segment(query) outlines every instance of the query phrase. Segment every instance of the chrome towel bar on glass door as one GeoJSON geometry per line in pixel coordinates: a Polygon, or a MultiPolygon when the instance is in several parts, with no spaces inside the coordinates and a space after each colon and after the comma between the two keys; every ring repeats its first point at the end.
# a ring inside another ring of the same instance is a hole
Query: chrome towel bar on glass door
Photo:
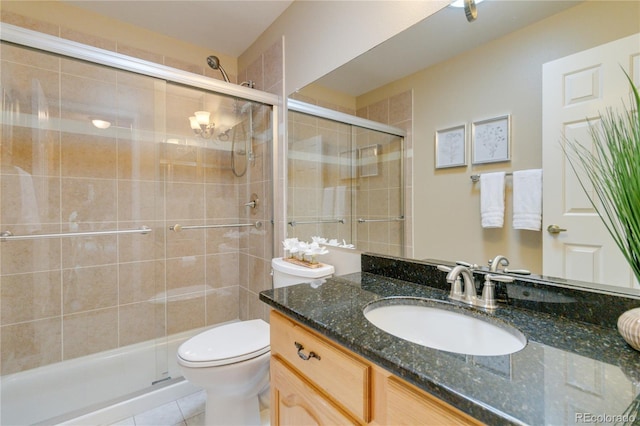
{"type": "Polygon", "coordinates": [[[391,218],[377,219],[368,219],[360,218],[356,221],[359,223],[381,222],[404,221],[405,220],[403,215],[398,217],[391,218]]]}
{"type": "Polygon", "coordinates": [[[169,227],[169,230],[176,232],[179,232],[183,230],[202,229],[226,228],[239,227],[254,227],[258,229],[262,227],[262,221],[258,221],[254,223],[234,224],[230,224],[208,225],[201,225],[185,226],[178,224],[173,225],[169,227]]]}
{"type": "Polygon", "coordinates": [[[146,234],[152,231],[150,227],[144,226],[137,229],[116,230],[104,231],[97,231],[77,232],[67,233],[45,234],[23,235],[14,235],[9,231],[4,231],[0,233],[0,241],[26,240],[41,239],[54,238],[75,237],[96,236],[105,235],[128,234],[133,234],[137,233],[142,234],[146,234]]]}
{"type": "Polygon", "coordinates": [[[344,224],[345,220],[341,218],[337,218],[339,219],[316,220],[308,221],[289,221],[288,224],[293,227],[297,225],[305,224],[309,224],[330,223],[339,223],[344,224]]]}

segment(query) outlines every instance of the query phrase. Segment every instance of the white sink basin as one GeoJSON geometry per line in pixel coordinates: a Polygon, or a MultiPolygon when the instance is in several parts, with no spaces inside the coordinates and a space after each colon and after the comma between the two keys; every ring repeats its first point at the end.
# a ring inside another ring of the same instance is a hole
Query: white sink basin
{"type": "Polygon", "coordinates": [[[518,330],[497,320],[487,318],[487,320],[460,312],[462,309],[447,303],[428,299],[406,298],[389,298],[372,302],[364,308],[364,315],[372,324],[386,332],[402,339],[428,347],[445,351],[469,355],[494,356],[511,354],[524,348],[527,343],[526,337],[518,330]]]}

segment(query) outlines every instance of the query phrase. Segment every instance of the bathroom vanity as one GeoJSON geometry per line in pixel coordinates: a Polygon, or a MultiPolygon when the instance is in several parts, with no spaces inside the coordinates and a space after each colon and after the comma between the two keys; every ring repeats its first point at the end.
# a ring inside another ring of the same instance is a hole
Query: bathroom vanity
{"type": "Polygon", "coordinates": [[[341,346],[326,339],[296,321],[287,318],[276,311],[271,312],[271,349],[272,353],[271,368],[271,422],[275,425],[326,424],[340,425],[355,424],[391,424],[395,425],[436,424],[480,424],[476,420],[383,369],[341,346]]]}
{"type": "MultiPolygon", "coordinates": [[[[493,313],[481,312],[493,320],[502,321],[520,330],[528,339],[525,348],[509,355],[473,356],[433,349],[398,338],[377,328],[366,319],[363,310],[367,304],[389,297],[425,298],[447,303],[447,285],[435,264],[374,256],[363,255],[363,272],[332,278],[317,288],[304,284],[261,292],[260,298],[274,309],[271,316],[271,344],[272,424],[535,424],[577,424],[592,421],[622,424],[640,418],[640,355],[624,342],[613,326],[598,323],[617,316],[598,311],[594,298],[607,305],[601,309],[618,309],[640,305],[640,299],[593,294],[583,294],[578,290],[565,288],[544,289],[532,283],[519,282],[499,287],[501,297],[509,290],[514,296],[493,313]],[[522,294],[539,296],[543,290],[549,291],[541,304],[558,304],[553,309],[547,306],[540,311],[530,302],[516,299],[522,294]],[[589,304],[595,323],[563,313],[582,309],[589,304]]],[[[459,305],[461,311],[477,309],[459,305]]],[[[427,327],[433,324],[415,324],[415,327],[427,327]]]]}

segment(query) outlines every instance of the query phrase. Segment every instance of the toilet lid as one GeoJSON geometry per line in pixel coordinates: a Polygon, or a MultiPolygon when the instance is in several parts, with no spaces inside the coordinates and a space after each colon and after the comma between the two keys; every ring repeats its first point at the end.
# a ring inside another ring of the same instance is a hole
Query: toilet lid
{"type": "Polygon", "coordinates": [[[224,365],[251,359],[270,351],[269,324],[261,319],[246,321],[241,321],[216,327],[201,333],[189,339],[178,348],[178,358],[194,366],[205,367],[219,365],[224,365]]]}

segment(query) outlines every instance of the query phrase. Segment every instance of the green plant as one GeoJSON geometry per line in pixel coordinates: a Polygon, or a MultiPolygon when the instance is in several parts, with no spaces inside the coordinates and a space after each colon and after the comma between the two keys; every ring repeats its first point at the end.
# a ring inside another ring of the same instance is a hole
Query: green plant
{"type": "Polygon", "coordinates": [[[605,114],[600,115],[600,126],[591,126],[592,148],[588,149],[576,141],[567,140],[563,149],[583,189],[608,230],[630,265],[636,277],[640,282],[640,113],[640,94],[629,75],[625,72],[632,89],[633,108],[626,108],[621,112],[608,108],[605,114]],[[589,186],[593,187],[593,192],[588,190],[589,186]]]}

